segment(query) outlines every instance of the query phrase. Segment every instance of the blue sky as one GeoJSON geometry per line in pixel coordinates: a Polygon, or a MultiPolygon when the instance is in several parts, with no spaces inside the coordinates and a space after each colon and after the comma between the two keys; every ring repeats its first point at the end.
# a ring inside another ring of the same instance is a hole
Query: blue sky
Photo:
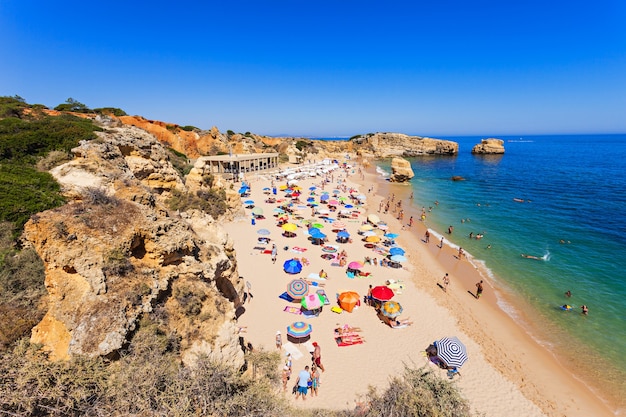
{"type": "Polygon", "coordinates": [[[110,2],[0,0],[0,95],[22,95],[28,102],[56,106],[71,97],[93,108],[111,106],[124,109],[127,113],[185,125],[272,135],[349,136],[362,133],[381,131],[433,136],[562,133],[626,133],[626,0],[566,1],[497,1],[485,0],[445,1],[266,0],[110,2]]]}

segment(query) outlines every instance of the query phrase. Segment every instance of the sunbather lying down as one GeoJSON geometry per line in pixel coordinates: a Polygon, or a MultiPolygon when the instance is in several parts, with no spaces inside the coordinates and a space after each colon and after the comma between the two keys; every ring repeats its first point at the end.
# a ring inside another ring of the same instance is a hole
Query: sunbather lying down
{"type": "Polygon", "coordinates": [[[335,338],[335,340],[338,346],[347,346],[364,343],[365,339],[360,336],[359,334],[353,333],[349,335],[344,334],[344,335],[335,338]]]}
{"type": "Polygon", "coordinates": [[[347,324],[346,324],[341,327],[336,327],[334,330],[335,336],[341,336],[345,334],[350,334],[362,331],[359,327],[352,327],[347,324]]]}
{"type": "Polygon", "coordinates": [[[395,329],[407,327],[413,324],[413,322],[409,320],[411,319],[409,318],[391,318],[387,317],[381,313],[379,312],[378,316],[384,323],[395,329]]]}

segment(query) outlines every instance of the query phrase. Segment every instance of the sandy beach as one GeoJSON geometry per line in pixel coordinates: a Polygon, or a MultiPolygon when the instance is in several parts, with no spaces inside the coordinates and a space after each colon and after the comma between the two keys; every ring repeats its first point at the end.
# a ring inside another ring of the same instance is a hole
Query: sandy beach
{"type": "MultiPolygon", "coordinates": [[[[252,224],[250,209],[246,209],[246,215],[225,226],[235,245],[240,274],[250,285],[251,295],[245,305],[246,312],[239,318],[239,324],[246,327],[245,338],[255,349],[276,350],[275,337],[277,331],[282,332],[282,357],[289,351],[293,354],[293,374],[286,397],[304,407],[353,408],[371,386],[383,388],[388,384],[389,377],[401,373],[405,365],[430,367],[445,378],[447,372],[438,368],[426,358],[424,351],[432,342],[447,336],[457,336],[466,346],[469,358],[454,381],[474,411],[490,416],[611,416],[611,410],[547,350],[530,337],[528,333],[498,307],[496,296],[506,301],[506,295],[480,274],[467,259],[459,259],[456,249],[445,245],[438,247],[440,236],[433,233],[429,243],[422,241],[426,227],[419,221],[419,214],[405,210],[403,223],[396,219],[397,213],[378,213],[379,202],[389,196],[389,186],[379,179],[372,168],[364,169],[362,177],[356,167],[347,171],[333,171],[333,183],[325,184],[325,191],[336,189],[338,180],[367,196],[367,204],[357,209],[361,214],[343,220],[353,242],[344,244],[336,243],[331,223],[316,215],[329,242],[346,251],[348,263],[381,256],[365,246],[358,231],[369,214],[375,214],[388,225],[388,232],[398,233],[397,244],[406,250],[407,260],[400,269],[365,264],[362,270],[370,274],[366,277],[347,278],[346,267],[340,267],[336,261],[323,259],[322,246],[310,243],[303,220],[292,220],[298,226],[295,237],[285,238],[274,216],[277,203],[265,203],[268,196],[262,189],[271,185],[269,175],[250,177],[251,198],[266,216],[252,224]],[[336,295],[344,291],[355,291],[363,298],[370,286],[384,285],[389,281],[395,282],[396,294],[393,299],[403,306],[402,318],[409,317],[413,324],[397,330],[383,324],[372,307],[363,304],[352,312],[334,313],[330,308],[337,305],[336,295]],[[324,290],[330,302],[318,317],[307,317],[290,311],[298,311],[300,304],[279,298],[291,280],[317,274],[323,269],[329,274],[327,280],[311,279],[311,291],[324,290]],[[324,368],[318,396],[296,401],[291,393],[291,387],[298,372],[310,363],[311,342],[321,345],[324,368]],[[365,343],[349,346],[337,346],[333,329],[346,324],[358,328],[365,343]],[[313,327],[310,341],[299,344],[287,343],[286,327],[296,321],[304,321],[313,327]],[[293,258],[307,258],[300,274],[288,274],[283,269],[283,262],[293,258]],[[271,242],[267,245],[260,244],[258,229],[269,229],[271,242]],[[475,299],[476,283],[485,280],[482,299],[475,299]],[[276,264],[272,262],[271,243],[275,243],[278,249],[276,264]],[[446,272],[450,278],[448,290],[444,292],[442,278],[446,272]],[[407,219],[412,215],[416,221],[410,228],[407,219]]],[[[317,186],[315,199],[319,202],[321,177],[312,177],[297,182],[302,191],[301,199],[303,206],[312,186],[317,186]]],[[[312,210],[308,207],[300,212],[302,219],[312,218],[312,210]]],[[[408,196],[400,192],[395,195],[407,208],[408,196]]]]}

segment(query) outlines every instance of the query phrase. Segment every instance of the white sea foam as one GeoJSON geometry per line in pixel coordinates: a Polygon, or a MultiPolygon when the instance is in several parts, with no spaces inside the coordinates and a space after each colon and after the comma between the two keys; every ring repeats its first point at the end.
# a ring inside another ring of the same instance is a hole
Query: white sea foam
{"type": "Polygon", "coordinates": [[[377,166],[376,169],[376,171],[381,177],[386,178],[390,176],[390,173],[389,173],[379,166],[377,166]]]}

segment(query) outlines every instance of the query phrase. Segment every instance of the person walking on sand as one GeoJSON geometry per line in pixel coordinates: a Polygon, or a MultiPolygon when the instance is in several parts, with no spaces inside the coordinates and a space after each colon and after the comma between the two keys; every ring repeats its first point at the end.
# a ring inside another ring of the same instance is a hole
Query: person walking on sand
{"type": "Polygon", "coordinates": [[[318,390],[320,378],[320,374],[318,369],[314,364],[311,369],[311,388],[310,386],[311,393],[311,397],[316,396],[318,396],[318,390]]]}
{"type": "Polygon", "coordinates": [[[272,249],[271,253],[272,261],[275,265],[277,258],[277,249],[276,244],[272,244],[272,249]]]}
{"type": "Polygon", "coordinates": [[[322,372],[325,372],[325,369],[321,362],[321,348],[317,342],[313,342],[314,350],[312,354],[312,358],[313,362],[318,368],[322,370],[322,372]]]}
{"type": "Polygon", "coordinates": [[[282,336],[280,331],[277,331],[276,333],[275,342],[277,350],[282,348],[282,336]]]}
{"type": "Polygon", "coordinates": [[[425,243],[429,243],[430,235],[429,229],[428,231],[427,229],[424,236],[425,242],[425,243]]]}
{"type": "Polygon", "coordinates": [[[448,273],[446,273],[443,278],[443,282],[444,284],[443,288],[444,292],[447,292],[447,288],[448,288],[450,282],[449,278],[448,273]]]}
{"type": "Polygon", "coordinates": [[[483,281],[481,280],[477,283],[476,284],[477,289],[476,292],[476,299],[478,299],[481,297],[483,290],[483,281]]]}
{"type": "Polygon", "coordinates": [[[442,237],[440,243],[439,248],[442,249],[444,244],[444,237],[442,237]]]}
{"type": "Polygon", "coordinates": [[[306,397],[308,389],[308,384],[311,379],[311,375],[309,371],[309,366],[305,366],[304,370],[300,371],[298,375],[297,387],[296,396],[296,401],[302,395],[303,401],[306,400],[306,397]]]}
{"type": "Polygon", "coordinates": [[[287,390],[287,384],[290,378],[291,372],[290,368],[286,365],[283,368],[282,374],[282,378],[283,392],[286,392],[287,390]]]}

